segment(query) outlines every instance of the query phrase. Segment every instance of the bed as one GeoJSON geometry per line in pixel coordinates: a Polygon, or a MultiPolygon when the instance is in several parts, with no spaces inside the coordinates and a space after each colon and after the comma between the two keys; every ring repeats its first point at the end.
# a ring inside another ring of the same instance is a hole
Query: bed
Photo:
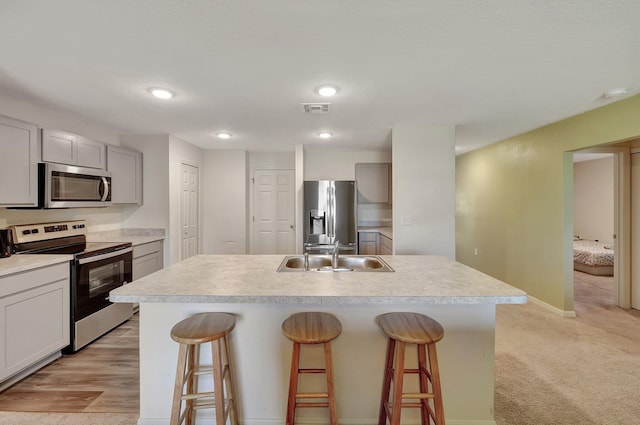
{"type": "Polygon", "coordinates": [[[606,244],[602,242],[578,239],[574,239],[574,269],[579,271],[598,276],[613,276],[614,254],[613,244],[606,244]]]}

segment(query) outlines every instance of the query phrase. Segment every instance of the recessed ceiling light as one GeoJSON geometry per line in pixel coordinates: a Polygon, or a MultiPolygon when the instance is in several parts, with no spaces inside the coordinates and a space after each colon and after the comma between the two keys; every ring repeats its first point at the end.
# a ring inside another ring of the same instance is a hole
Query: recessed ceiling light
{"type": "Polygon", "coordinates": [[[229,139],[231,136],[231,134],[227,132],[218,132],[217,135],[218,138],[223,139],[229,139]]]}
{"type": "Polygon", "coordinates": [[[320,138],[327,139],[332,137],[333,135],[333,133],[327,132],[321,132],[317,134],[320,138]]]}
{"type": "Polygon", "coordinates": [[[160,88],[150,88],[149,90],[151,94],[157,98],[162,99],[170,99],[176,95],[171,91],[166,89],[160,88]]]}
{"type": "Polygon", "coordinates": [[[328,97],[334,96],[337,92],[336,88],[332,86],[322,86],[317,89],[317,91],[321,96],[328,97]]]}
{"type": "Polygon", "coordinates": [[[606,98],[610,98],[622,96],[626,95],[628,93],[628,89],[626,88],[615,88],[607,90],[604,94],[605,99],[606,98]]]}

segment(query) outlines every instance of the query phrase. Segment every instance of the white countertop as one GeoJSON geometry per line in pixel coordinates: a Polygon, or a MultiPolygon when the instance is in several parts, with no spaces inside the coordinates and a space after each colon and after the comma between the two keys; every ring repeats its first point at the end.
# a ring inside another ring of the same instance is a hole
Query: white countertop
{"type": "Polygon", "coordinates": [[[38,268],[66,262],[73,260],[73,255],[61,254],[15,254],[10,257],[4,258],[0,258],[0,277],[31,270],[38,268]]]}
{"type": "Polygon", "coordinates": [[[87,242],[130,242],[134,246],[157,241],[165,239],[165,229],[124,228],[126,229],[120,229],[87,233],[87,242]]]}
{"type": "Polygon", "coordinates": [[[162,303],[253,303],[298,304],[396,304],[400,303],[415,304],[498,304],[527,303],[526,293],[501,281],[445,257],[409,255],[403,256],[381,256],[396,272],[275,272],[285,256],[279,255],[199,255],[171,266],[110,292],[110,300],[117,302],[162,303]]]}

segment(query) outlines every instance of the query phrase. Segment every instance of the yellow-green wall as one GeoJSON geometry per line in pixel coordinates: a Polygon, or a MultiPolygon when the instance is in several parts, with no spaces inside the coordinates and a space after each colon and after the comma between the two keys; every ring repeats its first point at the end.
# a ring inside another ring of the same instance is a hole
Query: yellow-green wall
{"type": "Polygon", "coordinates": [[[564,311],[573,311],[570,249],[572,229],[572,170],[571,157],[562,153],[593,146],[640,137],[640,94],[462,155],[456,158],[456,256],[457,260],[524,290],[534,297],[564,311]]]}

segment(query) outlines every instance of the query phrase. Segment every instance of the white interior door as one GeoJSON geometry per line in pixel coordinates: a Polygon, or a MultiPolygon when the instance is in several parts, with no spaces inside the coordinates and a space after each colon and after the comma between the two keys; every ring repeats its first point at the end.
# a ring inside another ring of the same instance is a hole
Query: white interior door
{"type": "Polygon", "coordinates": [[[198,237],[199,231],[198,227],[199,181],[199,168],[185,164],[181,164],[181,251],[180,255],[182,260],[198,254],[198,237]]]}
{"type": "Polygon", "coordinates": [[[253,254],[295,254],[295,235],[294,170],[255,170],[253,178],[253,227],[252,250],[253,254]]]}

